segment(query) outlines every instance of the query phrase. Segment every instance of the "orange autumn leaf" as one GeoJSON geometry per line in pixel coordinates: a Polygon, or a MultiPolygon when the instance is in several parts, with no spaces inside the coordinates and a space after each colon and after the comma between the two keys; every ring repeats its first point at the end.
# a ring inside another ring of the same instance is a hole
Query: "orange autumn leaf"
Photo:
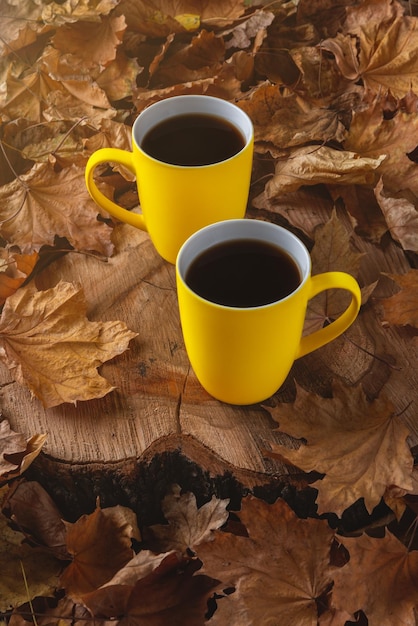
{"type": "Polygon", "coordinates": [[[316,471],[325,474],[324,478],[313,483],[318,492],[318,512],[333,512],[340,516],[345,509],[362,497],[369,513],[378,504],[389,486],[395,486],[408,491],[412,489],[413,457],[407,442],[410,431],[396,414],[390,402],[384,398],[368,401],[361,387],[350,387],[335,382],[333,398],[324,398],[298,387],[294,405],[282,403],[268,410],[282,431],[293,437],[305,440],[296,450],[279,444],[272,444],[272,455],[278,455],[306,472],[316,471]]]}
{"type": "Polygon", "coordinates": [[[418,270],[412,269],[405,274],[395,275],[391,274],[387,275],[402,289],[398,293],[382,301],[384,313],[384,322],[390,324],[403,326],[408,325],[418,328],[418,270]]]}
{"type": "Polygon", "coordinates": [[[123,322],[90,322],[86,317],[86,305],[82,291],[70,283],[60,282],[55,288],[38,292],[33,285],[22,288],[6,300],[0,319],[0,358],[11,370],[19,383],[27,385],[33,394],[41,400],[45,407],[51,407],[62,403],[101,397],[110,392],[113,388],[111,384],[97,373],[97,369],[101,364],[126,350],[129,342],[137,334],[127,329],[123,322]]]}
{"type": "Polygon", "coordinates": [[[197,552],[204,563],[203,572],[212,576],[216,574],[221,579],[224,586],[234,586],[235,592],[219,601],[216,617],[216,623],[230,626],[279,624],[283,626],[312,626],[318,619],[316,601],[331,583],[333,568],[330,564],[330,550],[334,535],[326,521],[315,519],[299,519],[286,503],[279,499],[273,505],[249,496],[244,499],[238,516],[248,532],[248,536],[240,536],[215,530],[213,541],[200,545],[197,552]]]}
{"type": "Polygon", "coordinates": [[[38,258],[38,252],[33,252],[32,254],[24,255],[13,253],[5,249],[0,248],[0,306],[2,306],[7,298],[11,295],[22,285],[34,268],[38,258]]]}

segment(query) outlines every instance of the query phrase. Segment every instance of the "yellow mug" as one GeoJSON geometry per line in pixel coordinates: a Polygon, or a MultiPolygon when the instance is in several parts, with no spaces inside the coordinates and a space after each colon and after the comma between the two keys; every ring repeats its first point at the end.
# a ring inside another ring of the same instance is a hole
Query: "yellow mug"
{"type": "Polygon", "coordinates": [[[253,157],[253,126],[247,114],[234,104],[219,98],[202,95],[185,95],[168,98],[153,104],[141,112],[133,124],[132,133],[132,152],[114,148],[100,149],[91,155],[86,165],[85,178],[88,191],[95,202],[113,217],[148,232],[157,251],[166,260],[174,264],[181,245],[191,234],[205,226],[218,221],[244,217],[247,205],[253,157]],[[95,166],[104,163],[115,163],[123,165],[136,176],[141,214],[126,210],[104,195],[98,188],[94,179],[95,166]],[[211,155],[210,146],[217,136],[224,152],[211,155]],[[186,148],[193,153],[188,161],[183,153],[186,148]],[[163,147],[170,149],[175,148],[173,153],[160,152],[163,147]],[[210,125],[204,131],[197,124],[210,125]],[[224,139],[221,131],[226,133],[228,139],[224,139]],[[235,133],[235,139],[230,137],[230,132],[235,133]],[[230,154],[231,149],[237,151],[230,154]]]}
{"type": "Polygon", "coordinates": [[[192,235],[181,248],[176,263],[176,277],[180,317],[185,345],[191,365],[198,379],[207,392],[217,399],[227,403],[245,405],[261,402],[275,393],[285,380],[295,360],[333,340],[345,331],[356,319],[361,303],[360,287],[352,276],[343,272],[328,272],[312,276],[310,255],[303,243],[290,231],[271,223],[250,219],[240,219],[216,223],[204,228],[192,235]],[[351,293],[351,302],[341,316],[327,326],[302,337],[308,301],[321,292],[333,288],[344,289],[351,293]]]}

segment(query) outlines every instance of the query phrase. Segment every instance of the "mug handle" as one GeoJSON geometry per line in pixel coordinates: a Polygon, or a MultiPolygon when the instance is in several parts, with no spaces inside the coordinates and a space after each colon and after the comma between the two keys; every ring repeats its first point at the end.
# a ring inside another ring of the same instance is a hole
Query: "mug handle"
{"type": "Polygon", "coordinates": [[[94,169],[100,164],[111,162],[117,163],[127,167],[135,176],[136,173],[133,161],[133,153],[117,148],[103,148],[94,152],[88,159],[85,170],[85,181],[89,194],[99,207],[103,208],[111,215],[121,221],[136,227],[142,230],[147,230],[144,219],[142,214],[134,213],[120,206],[111,200],[99,190],[94,180],[94,169]]]}
{"type": "Polygon", "coordinates": [[[299,358],[321,347],[330,342],[342,334],[355,320],[359,311],[361,304],[361,293],[360,288],[356,280],[349,274],[342,272],[327,272],[325,273],[316,275],[310,278],[310,289],[309,300],[323,291],[335,288],[344,289],[348,291],[352,294],[352,298],[351,302],[347,308],[339,317],[324,328],[302,337],[296,358],[299,358]]]}

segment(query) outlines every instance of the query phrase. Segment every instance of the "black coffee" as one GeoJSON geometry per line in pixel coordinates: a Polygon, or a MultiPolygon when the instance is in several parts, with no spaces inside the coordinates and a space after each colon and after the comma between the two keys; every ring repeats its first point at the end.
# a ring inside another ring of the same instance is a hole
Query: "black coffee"
{"type": "Polygon", "coordinates": [[[190,266],[185,277],[186,282],[193,291],[207,300],[227,306],[247,308],[265,305],[284,298],[296,289],[301,281],[299,269],[293,259],[280,248],[272,244],[262,241],[241,239],[233,241],[223,242],[208,249],[199,255],[190,266]]]}
{"type": "Polygon", "coordinates": [[[159,123],[146,134],[141,145],[142,149],[149,155],[160,161],[181,166],[200,166],[219,162],[228,159],[242,150],[246,142],[240,131],[228,121],[216,116],[204,114],[185,114],[169,118],[159,123]]]}

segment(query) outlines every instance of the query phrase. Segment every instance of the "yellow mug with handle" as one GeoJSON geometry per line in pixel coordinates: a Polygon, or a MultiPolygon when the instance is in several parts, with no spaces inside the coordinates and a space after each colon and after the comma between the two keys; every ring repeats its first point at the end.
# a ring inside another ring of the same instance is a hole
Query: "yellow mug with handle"
{"type": "Polygon", "coordinates": [[[182,246],[176,261],[176,277],[180,317],[186,350],[193,369],[202,386],[215,398],[224,402],[239,405],[253,404],[265,400],[277,391],[285,380],[295,360],[328,343],[343,333],[355,320],[361,304],[361,293],[357,281],[348,273],[333,271],[311,276],[311,259],[308,251],[300,239],[289,231],[275,224],[251,219],[237,219],[210,225],[193,234],[182,246]],[[303,337],[304,323],[308,301],[316,295],[328,289],[345,289],[351,294],[351,300],[344,312],[327,326],[303,337]]]}
{"type": "Polygon", "coordinates": [[[182,95],[168,98],[153,104],[141,112],[133,124],[132,133],[132,152],[114,148],[104,148],[93,153],[88,160],[85,172],[86,186],[93,200],[103,209],[117,219],[148,232],[157,251],[166,260],[174,264],[180,247],[191,234],[205,226],[218,221],[244,217],[246,211],[252,167],[253,147],[253,126],[247,114],[234,104],[219,98],[202,95],[182,95]],[[97,166],[106,163],[117,163],[129,169],[136,177],[141,213],[134,213],[120,206],[101,192],[94,181],[94,171],[97,166]],[[217,153],[214,147],[215,141],[219,144],[217,153]]]}

